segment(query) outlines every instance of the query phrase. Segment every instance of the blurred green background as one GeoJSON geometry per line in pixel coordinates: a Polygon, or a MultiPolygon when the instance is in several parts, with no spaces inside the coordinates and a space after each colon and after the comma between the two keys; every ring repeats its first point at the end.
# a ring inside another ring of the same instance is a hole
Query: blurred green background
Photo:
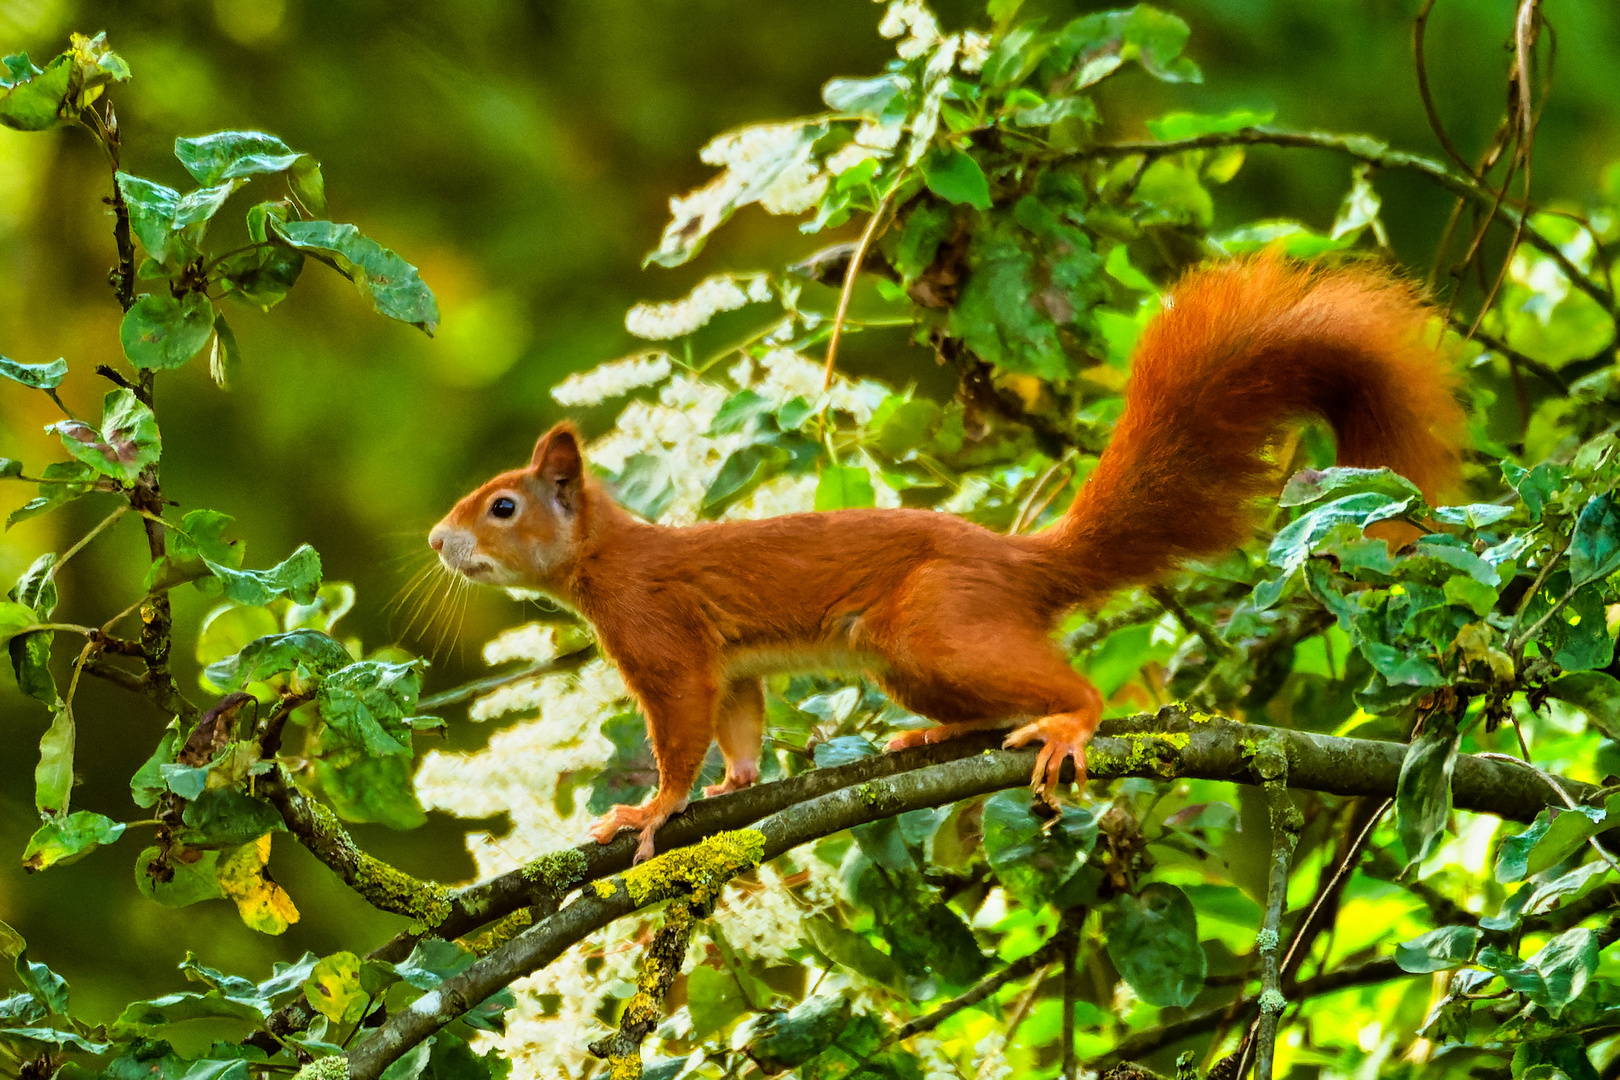
{"type": "MultiPolygon", "coordinates": [[[[199,362],[159,381],[166,496],[234,514],[252,566],[269,566],[306,541],[322,552],[328,579],[355,582],[361,601],[342,626],[372,646],[395,640],[426,653],[436,635],[410,637],[384,607],[425,558],[424,530],[471,484],[524,458],[535,434],[562,415],[546,392],[564,374],[637,349],[621,318],[635,300],[674,298],[707,273],[765,267],[829,242],[751,208],[687,268],[642,272],[639,263],[664,226],[667,198],[707,179],[697,148],[729,126],[816,111],[826,78],[879,71],[893,50],[875,31],[881,9],[867,0],[459,0],[118,0],[0,0],[0,53],[26,49],[41,61],[63,48],[69,31],[106,32],[135,75],[114,91],[129,171],[174,185],[183,180],[172,139],[235,126],[270,131],[323,161],[334,220],[351,221],[419,266],[443,306],[436,339],[371,315],[346,282],[314,265],[288,301],[267,316],[238,308],[232,318],[247,361],[237,390],[219,393],[199,362]]],[[[0,915],[75,986],[80,1016],[104,1019],[126,1000],[182,983],[173,965],[190,949],[211,965],[263,977],[273,959],[373,946],[402,922],[373,912],[282,836],[271,866],[305,915],[282,939],[254,935],[224,902],[171,911],[140,899],[130,872],[139,836],[40,878],[23,875],[18,858],[33,827],[32,771],[46,710],[17,694],[8,672],[0,680],[0,915]]],[[[1205,84],[1172,88],[1134,72],[1109,81],[1104,137],[1143,137],[1142,120],[1172,109],[1271,108],[1282,125],[1371,132],[1401,147],[1439,154],[1418,102],[1410,49],[1415,0],[1203,0],[1165,4],[1189,20],[1205,84]]],[[[75,412],[95,416],[104,387],[92,367],[118,360],[118,310],[104,277],[113,260],[105,164],[82,132],[0,132],[0,352],[27,363],[66,357],[73,370],[61,393],[75,412]]],[[[1620,151],[1613,64],[1620,53],[1620,6],[1609,0],[1547,0],[1558,43],[1553,95],[1541,123],[1534,177],[1540,200],[1579,206],[1620,151]]],[[[1477,154],[1500,120],[1512,4],[1504,0],[1447,0],[1430,21],[1430,71],[1440,109],[1463,152],[1477,154]]],[[[79,806],[133,821],[126,783],[166,722],[143,703],[90,680],[79,692],[79,806]]],[[[1217,226],[1277,215],[1329,226],[1348,182],[1348,162],[1330,155],[1259,149],[1217,199],[1217,226]]],[[[97,623],[135,599],[145,548],[133,523],[122,523],[65,569],[60,617],[97,623]]],[[[355,830],[375,853],[421,875],[454,882],[472,871],[460,839],[467,828],[503,828],[436,816],[422,831],[355,830]]],[[[1378,178],[1397,254],[1425,272],[1450,203],[1413,176],[1378,178]]],[[[482,641],[526,617],[520,603],[479,593],[428,679],[429,693],[479,674],[482,641]]],[[[0,541],[0,580],[10,582],[43,550],[62,550],[111,507],[102,496],[11,529],[0,541]]],[[[0,454],[38,466],[63,454],[42,426],[58,418],[44,395],[0,384],[0,454]]],[[[950,392],[930,358],[898,331],[852,338],[843,366],[950,392]]],[[[208,601],[186,588],[177,592],[178,642],[189,644],[208,601]]],[[[983,23],[977,4],[936,4],[947,28],[983,23]]],[[[450,746],[478,746],[489,733],[452,712],[450,746]]],[[[1102,5],[1030,2],[1056,19],[1102,5]]],[[[32,496],[29,485],[0,488],[0,512],[32,496]]],[[[589,433],[611,422],[612,405],[583,417],[589,433]]],[[[184,686],[194,686],[196,666],[176,652],[184,686]]]]}

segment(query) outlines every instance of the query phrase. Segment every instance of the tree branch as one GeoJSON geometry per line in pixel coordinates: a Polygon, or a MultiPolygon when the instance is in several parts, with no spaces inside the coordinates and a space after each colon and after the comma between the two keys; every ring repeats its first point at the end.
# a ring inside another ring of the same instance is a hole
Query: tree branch
{"type": "MultiPolygon", "coordinates": [[[[1100,1070],[1130,1059],[1140,1058],[1213,1030],[1231,1019],[1247,1021],[1259,1011],[1260,995],[1240,999],[1234,1006],[1222,1006],[1192,1017],[1127,1037],[1103,1057],[1090,1063],[1090,1067],[1100,1070]]],[[[1296,999],[1301,1000],[1353,987],[1377,983],[1408,976],[1391,957],[1380,957],[1355,966],[1327,973],[1298,984],[1294,992],[1296,999]]]]}
{"type": "MultiPolygon", "coordinates": [[[[1112,722],[1088,748],[1091,776],[1101,780],[1130,775],[1162,779],[1181,777],[1252,783],[1257,779],[1250,757],[1261,737],[1287,758],[1289,786],[1346,795],[1392,796],[1407,747],[1401,744],[1342,738],[1214,720],[1194,720],[1170,707],[1156,715],[1112,722]]],[[[601,882],[446,982],[428,1003],[398,1013],[350,1054],[351,1080],[375,1080],[387,1066],[426,1037],[514,980],[545,966],[585,936],[669,893],[651,897],[632,886],[641,874],[657,877],[670,853],[610,884],[601,882]]],[[[992,750],[843,787],[781,809],[742,835],[758,835],[763,861],[803,844],[866,822],[1027,785],[1036,752],[992,750]]],[[[1558,796],[1535,773],[1464,754],[1457,761],[1453,781],[1455,807],[1528,822],[1558,796]]],[[[627,860],[635,841],[628,835],[584,858],[588,865],[578,879],[587,880],[602,873],[611,852],[627,860]]],[[[1572,795],[1583,799],[1597,789],[1565,780],[1572,795]]],[[[501,915],[490,904],[480,914],[486,919],[501,915]]],[[[1300,986],[1329,986],[1327,975],[1300,986]]],[[[688,811],[659,834],[663,840],[688,811]]]]}
{"type": "MultiPolygon", "coordinates": [[[[1438,160],[1393,148],[1370,136],[1257,127],[1235,132],[1211,134],[1173,141],[1135,141],[1108,143],[1061,155],[1068,158],[1097,159],[1125,157],[1140,154],[1155,158],[1179,152],[1235,145],[1263,145],[1335,151],[1380,168],[1402,169],[1419,173],[1452,193],[1489,209],[1496,205],[1497,194],[1475,180],[1458,174],[1438,160]]],[[[1496,218],[1511,229],[1522,230],[1523,237],[1555,262],[1572,285],[1591,296],[1611,315],[1616,314],[1616,298],[1601,283],[1579,270],[1554,241],[1530,224],[1522,210],[1503,204],[1496,218]]]]}
{"type": "Polygon", "coordinates": [[[279,765],[258,782],[257,791],[277,808],[288,828],[299,841],[369,903],[380,910],[408,917],[426,926],[442,922],[448,913],[451,889],[438,883],[420,881],[362,851],[328,808],[306,796],[279,765]]]}

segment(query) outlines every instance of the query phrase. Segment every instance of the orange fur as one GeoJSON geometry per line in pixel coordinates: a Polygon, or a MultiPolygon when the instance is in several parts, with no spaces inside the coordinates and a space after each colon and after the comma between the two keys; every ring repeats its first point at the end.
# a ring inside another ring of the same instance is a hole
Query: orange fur
{"type": "Polygon", "coordinates": [[[1049,637],[1059,615],[1078,604],[1098,603],[1120,586],[1152,580],[1186,557],[1224,552],[1245,539],[1252,502],[1270,482],[1263,451],[1288,420],[1317,413],[1334,425],[1344,464],[1395,467],[1432,495],[1455,477],[1461,417],[1435,350],[1421,341],[1430,313],[1412,289],[1374,268],[1313,269],[1265,254],[1192,272],[1166,296],[1166,310],[1145,329],[1135,355],[1124,415],[1095,473],[1060,523],[1034,536],[1003,536],[949,515],[919,510],[853,510],[671,528],[644,523],[618,507],[583,467],[573,426],[561,424],[541,438],[528,468],[501,474],[459,502],[430,536],[446,565],[479,582],[540,588],[582,612],[643,706],[660,771],[660,789],[641,807],[614,807],[593,832],[604,843],[625,825],[641,832],[640,858],[652,853],[652,833],[682,806],[711,741],[719,736],[728,774],[710,793],[745,786],[756,778],[763,722],[759,678],[776,670],[851,668],[868,673],[899,704],[944,726],[895,738],[890,748],[933,741],[1016,718],[1028,721],[1008,736],[1008,745],[1042,744],[1032,785],[1049,798],[1065,760],[1073,758],[1083,778],[1085,749],[1103,705],[1095,687],[1072,669],[1049,637]]]}

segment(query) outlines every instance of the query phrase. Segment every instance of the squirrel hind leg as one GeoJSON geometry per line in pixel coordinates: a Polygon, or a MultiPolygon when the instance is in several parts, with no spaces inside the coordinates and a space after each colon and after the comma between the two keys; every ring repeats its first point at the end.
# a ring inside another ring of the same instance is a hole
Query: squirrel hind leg
{"type": "Polygon", "coordinates": [[[940,727],[904,733],[888,743],[890,750],[940,741],[976,730],[1004,726],[1016,718],[1036,718],[1010,733],[1004,745],[1011,747],[1042,743],[1030,783],[1036,794],[1051,803],[1066,761],[1073,759],[1079,781],[1085,778],[1084,749],[1099,721],[1104,700],[1094,685],[1071,668],[1051,642],[1020,627],[997,628],[977,626],[971,635],[953,632],[931,635],[915,631],[897,656],[946,656],[950,660],[933,671],[914,662],[902,671],[897,664],[880,680],[891,698],[912,711],[942,722],[940,727]]]}
{"type": "Polygon", "coordinates": [[[715,732],[725,763],[726,770],[723,782],[704,787],[704,796],[711,797],[750,787],[758,780],[764,730],[764,709],[763,686],[758,678],[732,680],[726,687],[717,715],[715,732]]]}

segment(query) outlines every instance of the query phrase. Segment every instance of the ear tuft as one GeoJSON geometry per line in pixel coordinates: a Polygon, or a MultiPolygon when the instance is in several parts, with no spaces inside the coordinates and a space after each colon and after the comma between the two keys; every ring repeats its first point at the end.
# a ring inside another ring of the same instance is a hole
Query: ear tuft
{"type": "Polygon", "coordinates": [[[556,425],[538,440],[531,458],[530,471],[548,484],[563,503],[571,507],[575,501],[583,468],[583,461],[579,446],[577,430],[571,422],[565,421],[556,425]]]}

